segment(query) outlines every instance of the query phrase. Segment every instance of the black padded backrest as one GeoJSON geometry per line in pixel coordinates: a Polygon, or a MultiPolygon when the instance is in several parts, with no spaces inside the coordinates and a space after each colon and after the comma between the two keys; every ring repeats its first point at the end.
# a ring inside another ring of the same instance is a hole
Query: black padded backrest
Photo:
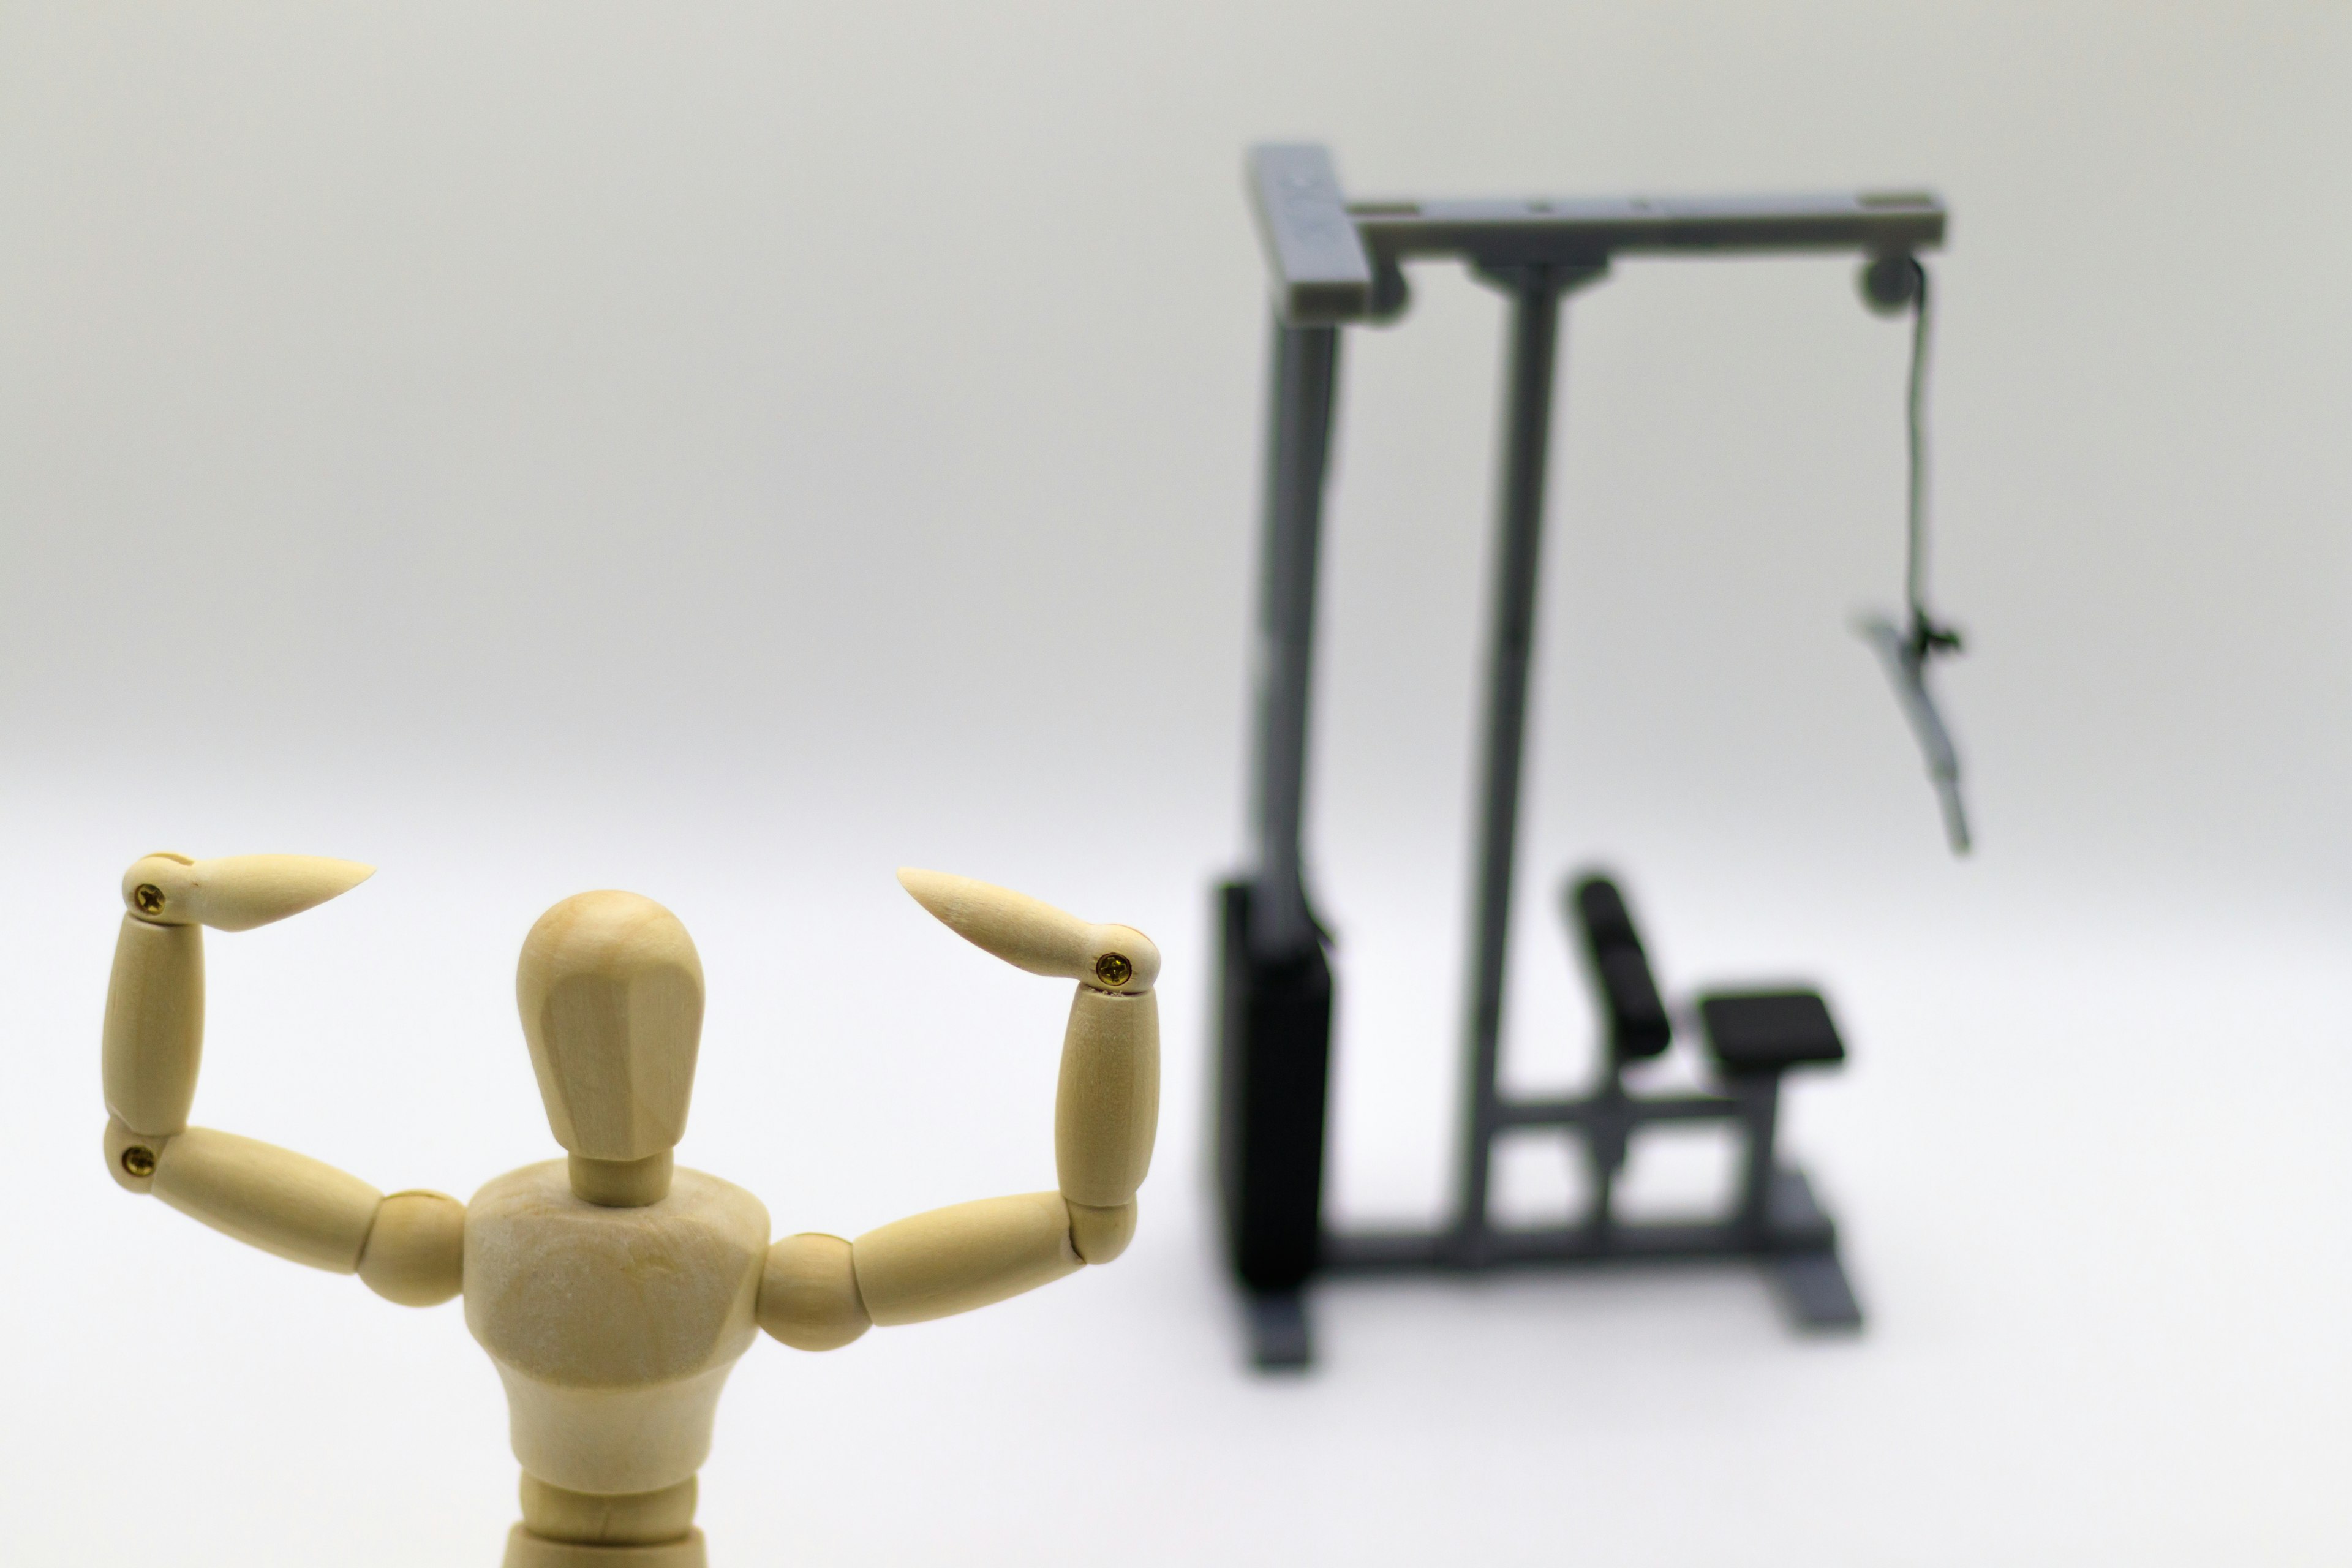
{"type": "Polygon", "coordinates": [[[1631,945],[1638,949],[1641,943],[1620,889],[1609,879],[1597,875],[1585,877],[1575,883],[1571,891],[1573,913],[1587,945],[1631,945]]]}
{"type": "Polygon", "coordinates": [[[1578,879],[1570,889],[1569,910],[1599,994],[1613,1055],[1620,1061],[1654,1058],[1664,1052],[1672,1041],[1672,1026],[1638,933],[1620,889],[1608,878],[1595,875],[1578,879]]]}

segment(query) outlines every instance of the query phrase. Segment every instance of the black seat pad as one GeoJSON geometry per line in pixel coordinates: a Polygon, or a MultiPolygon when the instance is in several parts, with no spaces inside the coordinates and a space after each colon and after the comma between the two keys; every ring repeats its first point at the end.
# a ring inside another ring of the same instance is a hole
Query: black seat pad
{"type": "Polygon", "coordinates": [[[1713,994],[1700,998],[1699,1011],[1709,1051],[1725,1070],[1732,1072],[1777,1071],[1795,1065],[1843,1062],[1846,1050],[1822,996],[1811,990],[1713,994]]]}

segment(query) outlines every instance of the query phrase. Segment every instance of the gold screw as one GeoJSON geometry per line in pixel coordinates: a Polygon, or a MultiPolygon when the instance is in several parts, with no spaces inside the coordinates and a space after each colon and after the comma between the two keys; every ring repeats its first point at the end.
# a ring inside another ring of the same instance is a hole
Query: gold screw
{"type": "Polygon", "coordinates": [[[159,887],[151,883],[141,883],[133,889],[133,900],[139,911],[150,915],[159,914],[163,910],[165,902],[164,894],[159,887]]]}
{"type": "Polygon", "coordinates": [[[125,1172],[134,1178],[142,1180],[151,1177],[156,1169],[157,1160],[153,1152],[144,1146],[133,1145],[126,1148],[121,1155],[121,1163],[125,1172]]]}
{"type": "Polygon", "coordinates": [[[1126,955],[1113,952],[1101,954],[1096,961],[1094,971],[1097,980],[1106,985],[1115,988],[1123,985],[1131,979],[1134,972],[1133,964],[1126,955]]]}

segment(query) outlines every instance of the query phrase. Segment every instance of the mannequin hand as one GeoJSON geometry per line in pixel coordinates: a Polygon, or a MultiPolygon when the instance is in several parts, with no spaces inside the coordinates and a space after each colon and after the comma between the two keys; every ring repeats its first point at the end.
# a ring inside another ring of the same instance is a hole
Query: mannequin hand
{"type": "Polygon", "coordinates": [[[1139,931],[1123,925],[1093,925],[1025,895],[970,879],[923,869],[901,868],[897,875],[902,886],[934,916],[979,947],[1029,973],[1075,980],[1094,991],[1134,995],[1150,992],[1161,963],[1156,946],[1139,931]]]}
{"type": "Polygon", "coordinates": [[[199,860],[171,853],[157,853],[136,861],[123,876],[122,889],[126,906],[136,919],[159,925],[201,925],[226,931],[243,931],[291,916],[343,893],[373,875],[375,868],[354,862],[314,857],[274,855],[243,856],[199,860]]]}

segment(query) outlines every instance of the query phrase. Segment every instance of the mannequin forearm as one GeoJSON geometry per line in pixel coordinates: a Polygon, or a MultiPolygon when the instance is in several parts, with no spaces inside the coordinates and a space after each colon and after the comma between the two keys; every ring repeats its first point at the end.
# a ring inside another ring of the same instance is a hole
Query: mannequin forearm
{"type": "Polygon", "coordinates": [[[110,983],[103,1035],[103,1089],[108,1110],[130,1131],[166,1140],[186,1127],[201,1059],[205,1003],[202,928],[194,925],[162,925],[124,915],[110,983]]]}
{"type": "Polygon", "coordinates": [[[1159,1034],[1155,994],[1110,994],[1081,984],[1073,1002],[1063,1053],[1056,1099],[1055,1137],[1058,1187],[1070,1206],[1074,1239],[1078,1254],[1090,1263],[1108,1262],[1123,1252],[1135,1226],[1134,1195],[1148,1173],[1156,1135],[1159,1095],[1159,1034]]]}

